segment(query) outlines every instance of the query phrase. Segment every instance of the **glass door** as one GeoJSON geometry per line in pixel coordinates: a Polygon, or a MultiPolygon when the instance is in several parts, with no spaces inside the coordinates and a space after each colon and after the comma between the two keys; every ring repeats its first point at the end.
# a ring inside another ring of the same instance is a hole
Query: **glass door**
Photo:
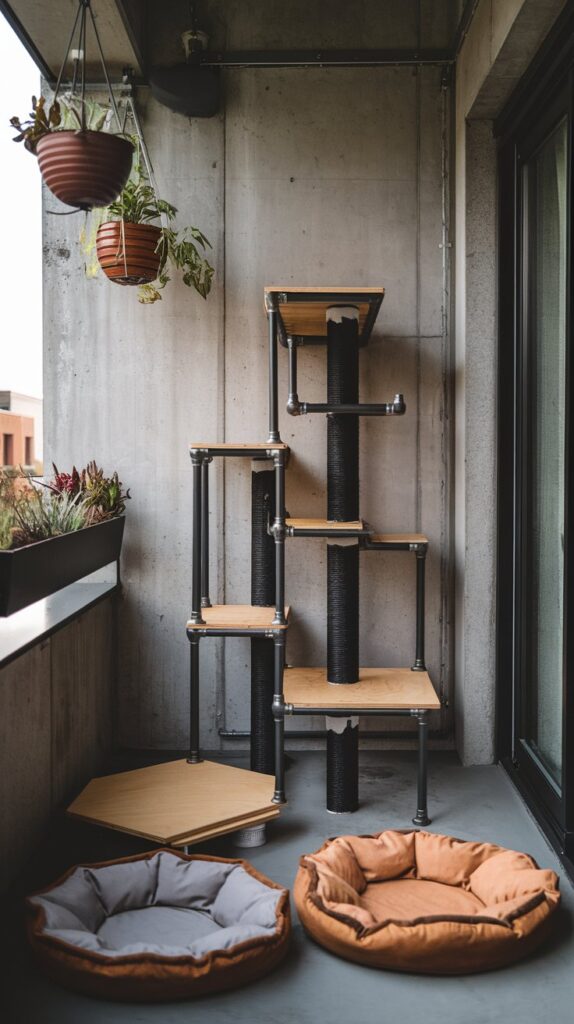
{"type": "Polygon", "coordinates": [[[570,71],[561,85],[519,120],[500,148],[500,418],[498,606],[499,747],[502,759],[558,848],[574,856],[574,529],[571,525],[574,509],[574,471],[571,467],[573,416],[571,361],[571,191],[572,85],[570,71]]]}

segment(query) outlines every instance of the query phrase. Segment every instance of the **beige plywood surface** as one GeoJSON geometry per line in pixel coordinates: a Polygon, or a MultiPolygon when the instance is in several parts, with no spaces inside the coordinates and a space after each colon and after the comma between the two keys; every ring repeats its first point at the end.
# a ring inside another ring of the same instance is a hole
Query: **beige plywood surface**
{"type": "Polygon", "coordinates": [[[367,286],[363,287],[353,286],[326,286],[321,285],[309,286],[281,285],[264,286],[264,292],[266,295],[272,293],[283,292],[287,294],[295,294],[312,293],[346,295],[352,296],[358,294],[367,294],[375,296],[384,296],[386,290],[381,286],[367,286]]]}
{"type": "MultiPolygon", "coordinates": [[[[286,625],[273,625],[273,620],[275,613],[275,607],[239,605],[215,605],[209,608],[203,608],[201,613],[206,623],[200,624],[188,622],[187,628],[200,630],[219,629],[286,629],[286,625]]],[[[288,620],[291,607],[285,606],[285,616],[288,620]]]]}
{"type": "Polygon", "coordinates": [[[364,529],[364,524],[362,519],[353,519],[348,522],[334,522],[329,519],[285,519],[285,526],[292,526],[296,529],[331,529],[335,532],[339,529],[364,529]]]}
{"type": "Polygon", "coordinates": [[[327,682],[326,668],[289,668],[285,670],[284,685],[285,701],[298,707],[350,709],[354,707],[372,709],[385,708],[390,710],[416,708],[432,710],[440,710],[440,703],[427,672],[414,672],[409,668],[361,668],[359,682],[350,685],[332,684],[327,682]]]}
{"type": "Polygon", "coordinates": [[[313,294],[324,295],[328,293],[340,304],[356,305],[359,311],[359,334],[362,334],[370,309],[371,301],[355,301],[355,296],[372,295],[374,302],[380,302],[386,291],[381,287],[368,287],[364,288],[339,286],[334,287],[310,286],[303,287],[291,286],[270,286],[265,288],[265,294],[282,292],[286,294],[309,294],[309,301],[279,302],[278,307],[286,334],[306,336],[326,336],[327,332],[326,311],[335,303],[333,298],[316,300],[312,298],[313,294]]]}
{"type": "Polygon", "coordinates": [[[428,544],[428,539],[425,535],[413,533],[413,534],[400,533],[390,534],[381,534],[371,534],[370,541],[374,543],[398,543],[421,544],[428,544]]]}
{"type": "Polygon", "coordinates": [[[220,443],[200,442],[192,442],[189,449],[193,450],[224,451],[229,449],[248,450],[287,450],[289,446],[282,442],[235,443],[231,442],[220,443]]]}
{"type": "Polygon", "coordinates": [[[279,816],[280,810],[279,806],[275,805],[274,809],[263,813],[243,818],[239,823],[212,826],[207,829],[192,833],[184,838],[181,838],[171,844],[175,847],[182,847],[205,841],[242,829],[251,828],[265,823],[279,816]]]}
{"type": "Polygon", "coordinates": [[[220,825],[233,825],[240,829],[242,820],[277,808],[272,802],[274,777],[208,761],[192,765],[183,759],[92,780],[68,809],[68,813],[89,821],[156,841],[170,843],[220,825]]]}

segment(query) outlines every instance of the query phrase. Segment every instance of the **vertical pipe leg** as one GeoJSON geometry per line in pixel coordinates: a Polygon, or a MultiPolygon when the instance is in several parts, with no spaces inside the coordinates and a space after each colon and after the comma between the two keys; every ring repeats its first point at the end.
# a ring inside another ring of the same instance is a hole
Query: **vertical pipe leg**
{"type": "Polygon", "coordinates": [[[425,826],[429,824],[431,819],[428,817],[427,802],[427,769],[428,755],[427,744],[428,728],[427,713],[421,710],[418,714],[418,768],[417,791],[417,809],[415,817],[412,820],[415,825],[425,826]]]}
{"type": "Polygon", "coordinates": [[[195,453],[192,457],[193,489],[193,528],[192,551],[192,609],[190,619],[193,623],[200,624],[204,622],[201,614],[202,568],[201,562],[202,556],[202,470],[203,458],[195,453]]]}
{"type": "Polygon", "coordinates": [[[278,363],[277,340],[277,320],[278,314],[276,309],[270,309],[268,313],[269,343],[269,442],[278,442],[280,439],[278,423],[278,363]]]}
{"type": "Polygon", "coordinates": [[[190,639],[190,728],[189,732],[190,738],[188,763],[193,764],[200,763],[202,759],[199,746],[199,637],[193,634],[190,639]]]}
{"type": "Polygon", "coordinates": [[[274,641],[274,683],[273,712],[275,731],[275,791],[271,802],[282,804],[286,802],[284,776],[285,778],[284,753],[284,713],[285,709],[283,691],[283,684],[285,653],[285,631],[275,634],[274,641]]]}
{"type": "MultiPolygon", "coordinates": [[[[273,606],[275,601],[275,542],[268,529],[275,516],[274,490],[275,486],[274,471],[268,460],[252,462],[252,518],[251,541],[251,604],[261,606],[273,606]]],[[[274,743],[274,724],[272,708],[274,689],[274,649],[273,640],[263,636],[251,637],[251,741],[250,746],[251,770],[273,775],[275,762],[274,743]]]]}
{"type": "Polygon", "coordinates": [[[415,652],[415,661],[412,667],[413,671],[426,671],[425,658],[425,578],[426,556],[427,551],[426,546],[417,548],[416,553],[416,629],[415,652]]]}
{"type": "Polygon", "coordinates": [[[275,615],[273,621],[274,625],[285,625],[285,504],[285,462],[284,451],[275,454],[274,460],[275,478],[275,515],[273,527],[273,532],[275,543],[275,615]]]}
{"type": "Polygon", "coordinates": [[[211,603],[209,593],[209,462],[206,458],[202,464],[201,471],[202,493],[201,520],[201,608],[211,607],[211,603]]]}
{"type": "Polygon", "coordinates": [[[300,410],[298,395],[297,372],[297,347],[295,339],[291,336],[287,337],[288,353],[288,392],[287,411],[293,415],[297,415],[300,410]]]}

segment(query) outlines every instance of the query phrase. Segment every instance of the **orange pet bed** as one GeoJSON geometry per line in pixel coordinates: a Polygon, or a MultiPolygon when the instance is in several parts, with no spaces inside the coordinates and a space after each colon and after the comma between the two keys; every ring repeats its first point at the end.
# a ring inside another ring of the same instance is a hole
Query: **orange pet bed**
{"type": "Polygon", "coordinates": [[[468,842],[423,831],[387,831],[371,837],[343,836],[326,842],[320,850],[301,859],[294,890],[295,904],[304,927],[317,942],[339,956],[376,968],[438,974],[460,974],[486,970],[514,962],[534,949],[547,936],[549,920],[559,904],[558,878],[553,871],[539,869],[532,857],[487,843],[468,842]]]}
{"type": "Polygon", "coordinates": [[[55,981],[86,994],[107,999],[152,1002],[189,998],[246,984],[271,971],[287,952],[290,936],[289,892],[256,871],[247,861],[188,855],[166,849],[147,854],[100,864],[75,867],[54,884],[28,899],[30,942],[43,970],[55,981]]]}

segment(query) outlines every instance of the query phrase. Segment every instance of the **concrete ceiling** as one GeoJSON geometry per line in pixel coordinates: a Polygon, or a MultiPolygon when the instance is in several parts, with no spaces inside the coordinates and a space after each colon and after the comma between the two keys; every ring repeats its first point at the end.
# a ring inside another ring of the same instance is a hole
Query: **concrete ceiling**
{"type": "MultiPolygon", "coordinates": [[[[50,4],[42,0],[0,0],[0,8],[12,23],[17,22],[23,30],[21,36],[31,51],[39,63],[43,64],[42,71],[49,69],[51,78],[55,78],[59,71],[78,6],[78,0],[50,0],[50,4]]],[[[94,0],[93,9],[107,66],[113,78],[117,80],[125,66],[131,66],[137,74],[143,74],[143,30],[145,14],[145,4],[134,0],[94,0]]],[[[87,24],[87,72],[90,81],[103,81],[103,75],[94,33],[88,15],[87,24]]]]}

